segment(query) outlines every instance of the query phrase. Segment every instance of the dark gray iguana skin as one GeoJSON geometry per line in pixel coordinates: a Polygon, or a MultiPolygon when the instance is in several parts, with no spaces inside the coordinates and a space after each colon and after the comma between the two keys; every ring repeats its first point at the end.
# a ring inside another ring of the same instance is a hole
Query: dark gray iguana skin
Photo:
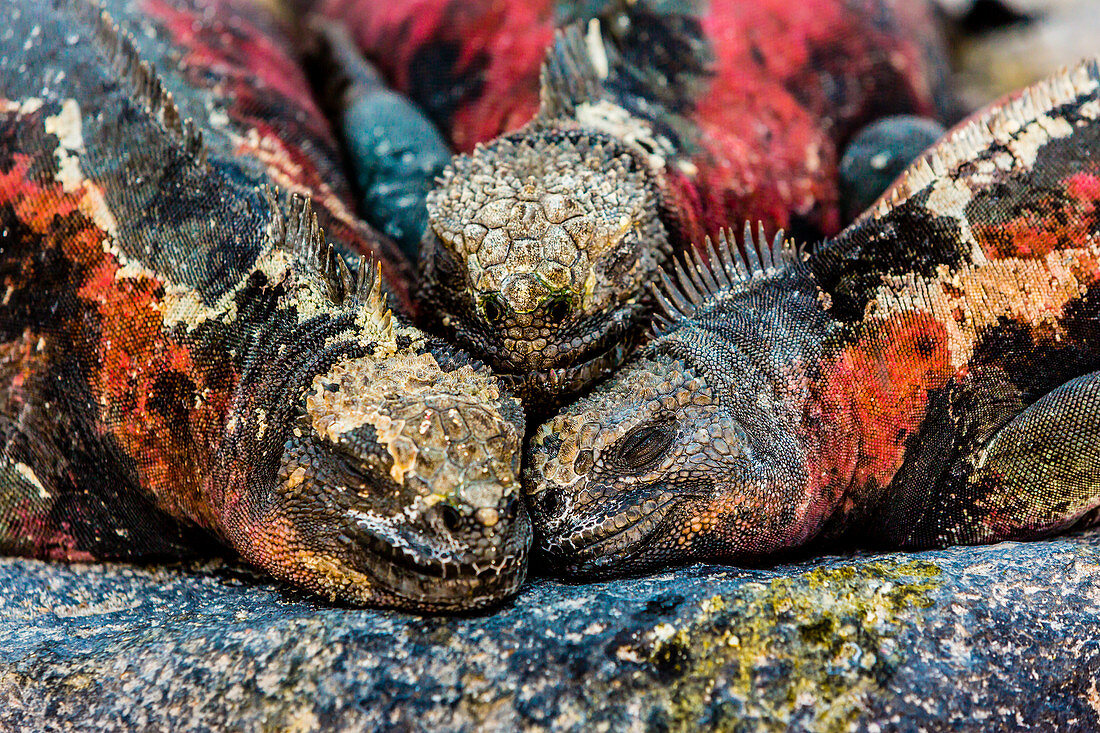
{"type": "Polygon", "coordinates": [[[524,579],[531,524],[517,496],[522,411],[485,368],[390,316],[379,270],[362,260],[355,277],[326,241],[307,198],[276,199],[271,182],[313,194],[339,245],[362,251],[370,233],[344,214],[338,178],[321,181],[327,132],[286,49],[289,45],[263,6],[243,2],[193,3],[188,0],[111,0],[109,9],[138,39],[139,46],[93,3],[77,0],[28,0],[0,5],[0,316],[0,551],[63,560],[180,556],[209,548],[214,538],[274,575],[323,596],[357,603],[443,611],[484,606],[511,595],[524,579]],[[187,121],[150,59],[171,70],[165,78],[198,122],[187,121]]]}
{"type": "Polygon", "coordinates": [[[656,339],[610,381],[539,428],[532,442],[525,480],[540,547],[566,575],[591,576],[640,571],[691,560],[753,561],[807,544],[839,539],[903,548],[1035,538],[1095,520],[1100,491],[1100,74],[1095,58],[997,104],[962,124],[908,170],[876,206],[813,255],[798,257],[787,247],[746,236],[747,268],[724,242],[708,266],[699,261],[665,291],[668,321],[656,339]]]}

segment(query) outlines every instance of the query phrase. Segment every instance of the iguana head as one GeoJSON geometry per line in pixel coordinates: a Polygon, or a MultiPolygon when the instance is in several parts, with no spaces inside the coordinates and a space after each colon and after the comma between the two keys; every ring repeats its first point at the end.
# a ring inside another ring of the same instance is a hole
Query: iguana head
{"type": "Polygon", "coordinates": [[[380,273],[361,263],[358,283],[321,236],[307,235],[314,252],[296,259],[277,316],[294,317],[299,334],[281,345],[269,344],[255,367],[261,378],[242,380],[260,385],[234,413],[243,415],[236,444],[249,445],[260,455],[240,462],[272,471],[242,490],[247,510],[227,502],[230,540],[247,558],[276,575],[325,596],[357,604],[440,611],[483,607],[513,595],[524,579],[531,536],[530,520],[519,498],[519,469],[524,420],[519,400],[506,393],[488,369],[457,350],[395,320],[385,306],[380,273]],[[259,407],[271,413],[254,420],[259,407]]]}
{"type": "MultiPolygon", "coordinates": [[[[687,561],[762,554],[777,547],[788,530],[783,476],[776,471],[774,451],[782,446],[759,444],[750,423],[720,387],[727,380],[715,380],[703,361],[693,364],[649,348],[608,382],[539,428],[530,444],[525,483],[539,544],[555,570],[575,577],[597,577],[641,572],[687,561]]],[[[767,413],[752,416],[767,422],[767,413]]]]}
{"type": "Polygon", "coordinates": [[[621,362],[645,312],[645,287],[669,251],[668,236],[660,219],[657,193],[645,164],[613,137],[599,131],[530,128],[480,147],[471,155],[458,156],[446,170],[439,186],[428,198],[430,226],[424,246],[424,269],[434,307],[443,326],[459,343],[483,356],[523,394],[560,394],[575,391],[621,362]]]}
{"type": "Polygon", "coordinates": [[[519,402],[502,392],[488,370],[452,363],[429,352],[408,351],[380,360],[370,356],[344,358],[314,375],[303,400],[304,409],[285,444],[277,484],[282,516],[311,552],[293,572],[303,572],[323,592],[358,603],[441,610],[482,607],[514,594],[523,580],[531,534],[530,521],[519,499],[518,475],[523,422],[519,402]]]}
{"type": "Polygon", "coordinates": [[[682,311],[671,328],[655,339],[611,379],[540,427],[531,440],[524,483],[539,546],[553,567],[569,576],[591,577],[637,572],[693,560],[746,560],[801,543],[820,518],[821,503],[807,478],[805,435],[802,424],[813,342],[802,316],[821,310],[811,294],[806,300],[792,284],[749,278],[733,287],[718,276],[694,279],[695,304],[686,292],[677,296],[682,311]],[[790,293],[790,311],[775,306],[780,293],[790,293]],[[717,298],[706,294],[721,289],[717,298]]]}

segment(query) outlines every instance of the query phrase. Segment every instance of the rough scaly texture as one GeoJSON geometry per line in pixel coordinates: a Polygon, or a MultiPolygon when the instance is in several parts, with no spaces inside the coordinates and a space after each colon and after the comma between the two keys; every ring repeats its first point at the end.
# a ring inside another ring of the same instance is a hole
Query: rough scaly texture
{"type": "Polygon", "coordinates": [[[1100,76],[1095,59],[1034,86],[962,123],[910,169],[870,211],[812,255],[800,255],[777,238],[774,245],[745,233],[746,264],[724,240],[705,264],[700,257],[663,290],[668,321],[653,342],[611,381],[540,428],[533,440],[526,479],[541,546],[558,569],[578,577],[638,571],[693,559],[749,561],[811,543],[842,540],[909,548],[1039,537],[1094,520],[1100,500],[1100,332],[1100,211],[1100,166],[1094,154],[1100,142],[1100,76]]]}
{"type": "Polygon", "coordinates": [[[349,602],[437,610],[484,606],[514,593],[524,576],[531,525],[516,495],[523,413],[488,372],[464,355],[393,318],[389,311],[380,267],[362,260],[354,276],[336,248],[365,250],[379,238],[346,213],[340,178],[325,168],[331,138],[288,54],[289,43],[261,5],[230,3],[201,8],[185,0],[114,0],[108,7],[133,37],[93,2],[9,2],[1,12],[7,32],[0,40],[0,283],[0,551],[61,560],[178,556],[207,551],[219,540],[271,574],[324,596],[349,602]],[[314,194],[320,214],[299,193],[279,199],[270,184],[314,194]],[[326,241],[318,217],[332,224],[333,241],[326,241]],[[163,79],[148,61],[173,69],[163,79]],[[185,101],[198,122],[183,118],[185,101]]]}
{"type": "Polygon", "coordinates": [[[884,0],[818,0],[814,2],[596,3],[579,8],[566,3],[333,2],[321,3],[327,15],[345,18],[368,54],[403,92],[421,105],[464,154],[455,160],[428,201],[429,227],[421,252],[424,278],[438,328],[490,362],[532,405],[562,398],[606,374],[624,358],[638,337],[650,307],[646,286],[671,252],[746,217],[813,237],[839,229],[836,180],[837,147],[868,120],[891,113],[935,114],[934,90],[943,65],[934,25],[925,4],[884,0]],[[549,47],[554,24],[582,20],[549,47]],[[548,48],[536,114],[536,70],[548,48]],[[472,144],[506,133],[478,148],[472,144]],[[597,13],[601,23],[583,23],[597,13]]]}

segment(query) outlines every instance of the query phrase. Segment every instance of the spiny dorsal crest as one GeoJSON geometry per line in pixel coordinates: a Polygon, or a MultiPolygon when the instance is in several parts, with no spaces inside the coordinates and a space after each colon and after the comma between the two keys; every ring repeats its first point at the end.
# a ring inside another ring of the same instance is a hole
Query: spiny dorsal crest
{"type": "Polygon", "coordinates": [[[542,67],[540,77],[540,107],[536,119],[544,121],[573,116],[577,107],[583,103],[596,101],[604,95],[603,82],[608,76],[611,62],[598,19],[590,19],[587,24],[575,23],[555,32],[555,41],[542,67]]]}
{"type": "Polygon", "coordinates": [[[263,194],[273,212],[273,238],[276,248],[292,253],[297,271],[310,282],[318,283],[323,294],[332,305],[340,307],[353,307],[358,311],[357,322],[379,340],[389,343],[394,340],[392,315],[383,283],[381,263],[363,256],[359,258],[356,275],[352,274],[344,259],[326,239],[309,197],[297,193],[291,194],[285,210],[277,204],[278,193],[273,187],[264,186],[263,194]]]}
{"type": "Polygon", "coordinates": [[[375,335],[379,342],[389,345],[395,344],[396,339],[392,315],[383,286],[381,263],[373,259],[360,256],[358,266],[354,294],[354,298],[359,311],[357,322],[363,330],[375,335]]]}
{"type": "Polygon", "coordinates": [[[353,278],[344,260],[327,241],[321,228],[309,197],[295,193],[290,196],[287,213],[284,217],[284,230],[282,234],[282,246],[294,253],[295,260],[303,265],[304,273],[316,277],[323,285],[328,298],[334,305],[342,305],[347,297],[353,290],[354,283],[353,278]]]}
{"type": "Polygon", "coordinates": [[[794,244],[779,230],[769,245],[762,222],[758,222],[757,234],[754,239],[750,224],[745,222],[741,248],[737,246],[736,237],[732,230],[721,230],[717,244],[708,236],[705,241],[706,256],[702,255],[696,248],[674,260],[675,281],[664,268],[660,273],[661,283],[649,285],[662,311],[655,315],[653,330],[655,334],[692,317],[703,307],[719,295],[744,291],[752,281],[773,276],[798,259],[800,255],[794,244]]]}
{"type": "MultiPolygon", "coordinates": [[[[1064,68],[1054,75],[1027,88],[1003,102],[992,106],[981,113],[955,127],[908,168],[891,188],[856,221],[882,215],[938,180],[955,177],[963,166],[972,165],[990,153],[995,146],[1007,146],[1026,127],[1048,116],[1059,118],[1058,108],[1100,96],[1100,56],[1084,60],[1072,68],[1064,68]]],[[[1024,165],[1017,161],[1013,165],[1024,165]]]]}
{"type": "Polygon", "coordinates": [[[140,104],[160,123],[163,128],[184,150],[190,158],[200,164],[205,164],[206,156],[201,134],[190,118],[182,119],[170,92],[166,89],[153,64],[141,59],[135,43],[131,35],[120,27],[96,0],[69,0],[69,6],[72,12],[93,26],[95,42],[121,80],[129,86],[133,99],[140,104]]]}

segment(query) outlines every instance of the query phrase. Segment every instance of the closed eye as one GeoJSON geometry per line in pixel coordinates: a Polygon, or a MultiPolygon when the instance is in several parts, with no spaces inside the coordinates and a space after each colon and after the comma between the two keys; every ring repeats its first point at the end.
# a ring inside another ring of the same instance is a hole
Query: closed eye
{"type": "Polygon", "coordinates": [[[666,455],[677,432],[674,424],[665,422],[640,425],[632,429],[614,446],[613,462],[622,469],[634,473],[640,473],[652,467],[666,455]]]}

